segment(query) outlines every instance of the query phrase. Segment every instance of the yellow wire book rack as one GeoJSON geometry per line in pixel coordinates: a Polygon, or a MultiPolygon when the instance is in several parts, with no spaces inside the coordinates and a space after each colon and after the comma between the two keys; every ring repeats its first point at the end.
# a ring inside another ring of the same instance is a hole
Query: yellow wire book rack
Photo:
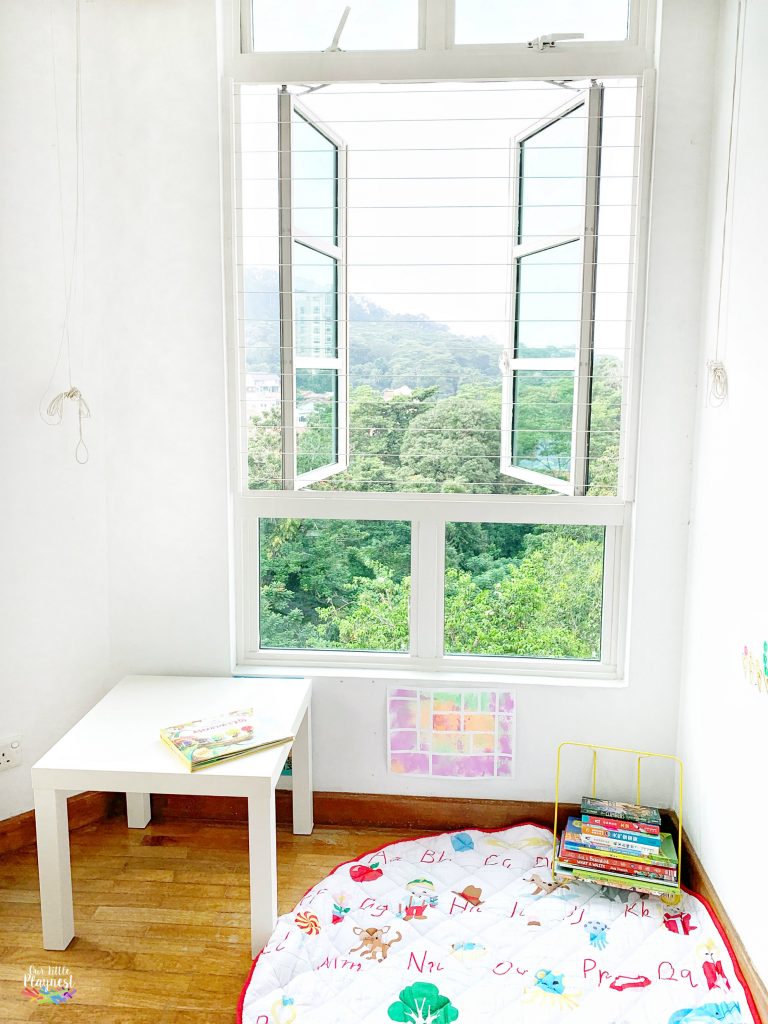
{"type": "Polygon", "coordinates": [[[675,756],[626,748],[569,741],[564,741],[558,746],[555,791],[552,864],[554,874],[562,876],[575,874],[573,868],[565,865],[558,858],[560,839],[559,823],[560,803],[560,783],[564,752],[568,747],[591,751],[591,796],[597,799],[598,769],[598,753],[603,752],[612,752],[636,758],[636,786],[635,803],[642,806],[642,764],[650,758],[673,763],[676,767],[677,787],[677,836],[676,849],[677,861],[675,882],[654,887],[652,880],[644,879],[642,886],[632,884],[631,878],[616,876],[615,880],[602,882],[620,888],[645,892],[660,896],[666,903],[673,904],[679,902],[681,893],[682,841],[683,819],[683,765],[681,759],[675,756]]]}

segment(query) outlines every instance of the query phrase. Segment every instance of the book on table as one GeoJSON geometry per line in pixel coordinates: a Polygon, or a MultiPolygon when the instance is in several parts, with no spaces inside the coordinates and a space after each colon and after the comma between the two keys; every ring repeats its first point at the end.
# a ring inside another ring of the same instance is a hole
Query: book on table
{"type": "Polygon", "coordinates": [[[166,727],[160,730],[160,738],[185,764],[190,771],[195,771],[261,750],[291,741],[295,738],[260,712],[256,713],[253,707],[166,727]]]}

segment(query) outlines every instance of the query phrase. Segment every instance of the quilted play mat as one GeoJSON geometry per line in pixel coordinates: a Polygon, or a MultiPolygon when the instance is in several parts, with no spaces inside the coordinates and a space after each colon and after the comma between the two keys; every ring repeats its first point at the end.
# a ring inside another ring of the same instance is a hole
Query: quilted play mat
{"type": "Polygon", "coordinates": [[[241,997],[237,1020],[243,1024],[446,1024],[544,1024],[563,1021],[585,1024],[760,1024],[754,1005],[720,925],[700,898],[685,894],[675,906],[656,898],[579,881],[554,882],[550,868],[552,832],[528,823],[496,832],[470,830],[394,843],[337,868],[306,894],[294,910],[281,918],[271,939],[256,961],[241,997]]]}

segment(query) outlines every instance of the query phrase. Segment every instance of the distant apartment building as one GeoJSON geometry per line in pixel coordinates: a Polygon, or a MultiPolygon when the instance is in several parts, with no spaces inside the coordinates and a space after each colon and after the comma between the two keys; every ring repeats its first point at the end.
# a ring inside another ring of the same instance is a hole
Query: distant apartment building
{"type": "Polygon", "coordinates": [[[337,326],[336,317],[336,298],[334,293],[296,292],[294,298],[294,326],[296,351],[299,356],[308,357],[334,357],[336,353],[337,326]]]}
{"type": "MultiPolygon", "coordinates": [[[[337,332],[335,294],[307,292],[296,292],[294,300],[294,335],[297,356],[308,358],[326,358],[335,356],[337,332]]],[[[264,372],[247,372],[245,383],[247,416],[260,416],[279,407],[281,399],[281,384],[279,374],[264,372]]],[[[304,430],[317,402],[310,399],[298,403],[296,410],[296,426],[298,431],[304,430]]]]}
{"type": "Polygon", "coordinates": [[[246,374],[246,407],[248,416],[262,415],[279,406],[280,402],[280,378],[277,374],[262,372],[251,372],[246,374]]]}

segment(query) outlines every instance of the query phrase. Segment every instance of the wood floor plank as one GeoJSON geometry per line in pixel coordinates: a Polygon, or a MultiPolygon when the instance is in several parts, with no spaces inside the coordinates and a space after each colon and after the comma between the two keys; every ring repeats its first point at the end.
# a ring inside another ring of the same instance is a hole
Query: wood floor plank
{"type": "MultiPolygon", "coordinates": [[[[71,849],[76,937],[65,952],[42,950],[36,856],[33,849],[13,851],[0,859],[0,1024],[50,1021],[50,1014],[65,1015],[71,1024],[232,1024],[239,994],[251,963],[247,827],[245,823],[164,821],[141,830],[129,830],[121,816],[85,826],[72,833],[71,849]],[[23,974],[29,966],[67,966],[74,976],[77,993],[66,1010],[34,1004],[22,994],[23,974]]],[[[295,836],[284,825],[278,829],[279,911],[288,912],[308,889],[337,864],[406,834],[403,830],[317,827],[312,836],[295,836]]]]}

